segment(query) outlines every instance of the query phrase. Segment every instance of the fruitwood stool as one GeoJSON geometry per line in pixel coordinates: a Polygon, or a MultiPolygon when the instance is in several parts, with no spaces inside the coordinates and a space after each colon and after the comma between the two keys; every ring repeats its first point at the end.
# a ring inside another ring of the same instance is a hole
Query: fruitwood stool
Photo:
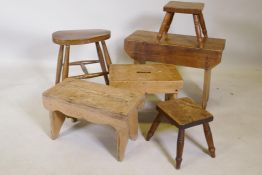
{"type": "Polygon", "coordinates": [[[178,92],[183,86],[183,81],[178,71],[177,70],[175,65],[161,64],[112,64],[109,70],[110,76],[109,78],[110,82],[110,86],[121,88],[131,89],[134,91],[138,91],[142,93],[166,93],[166,98],[176,98],[178,92]]]}
{"type": "Polygon", "coordinates": [[[213,116],[209,112],[205,110],[200,106],[194,103],[191,99],[186,97],[187,98],[182,98],[163,102],[157,103],[157,109],[159,112],[158,116],[155,119],[147,135],[146,140],[149,141],[152,136],[160,123],[162,115],[166,118],[174,125],[179,128],[177,142],[176,164],[176,168],[179,169],[182,161],[182,157],[184,144],[184,139],[185,129],[198,125],[203,124],[204,131],[208,146],[209,154],[210,152],[211,157],[215,158],[215,149],[213,141],[212,134],[210,129],[209,122],[213,120],[213,116]]]}
{"type": "Polygon", "coordinates": [[[91,78],[100,76],[104,76],[106,84],[108,84],[108,70],[110,63],[111,65],[111,61],[105,41],[110,38],[110,31],[106,30],[98,29],[89,29],[87,30],[67,30],[54,32],[52,35],[53,42],[60,45],[57,64],[56,77],[56,84],[60,82],[61,73],[62,71],[62,80],[68,77],[69,71],[69,66],[80,65],[84,73],[83,75],[71,76],[73,78],[81,78],[79,79],[91,78]],[[90,43],[95,43],[98,56],[99,60],[86,60],[71,62],[69,57],[70,53],[70,45],[79,45],[88,44],[90,43]],[[89,73],[85,65],[88,64],[93,64],[96,63],[100,63],[101,68],[102,72],[93,73],[89,73]],[[101,50],[100,42],[103,45],[101,50]],[[64,53],[64,47],[66,47],[65,50],[65,56],[64,53]],[[63,66],[63,71],[62,69],[63,66]]]}
{"type": "Polygon", "coordinates": [[[188,14],[192,14],[194,22],[196,34],[198,43],[200,48],[203,48],[203,43],[202,32],[205,38],[209,37],[208,36],[206,28],[205,22],[202,11],[204,7],[204,3],[188,2],[171,1],[165,5],[163,9],[166,13],[160,28],[159,33],[156,37],[160,40],[164,34],[165,35],[166,35],[169,29],[173,19],[175,13],[181,13],[188,14]]]}
{"type": "Polygon", "coordinates": [[[117,156],[118,160],[122,160],[124,157],[125,149],[129,138],[133,140],[137,139],[138,127],[138,109],[143,104],[144,96],[141,94],[111,87],[100,84],[89,82],[82,80],[69,78],[44,92],[43,95],[43,103],[45,108],[50,111],[51,129],[51,138],[56,139],[65,119],[65,115],[71,116],[75,118],[87,120],[89,122],[108,125],[112,127],[116,130],[117,140],[117,156]]]}

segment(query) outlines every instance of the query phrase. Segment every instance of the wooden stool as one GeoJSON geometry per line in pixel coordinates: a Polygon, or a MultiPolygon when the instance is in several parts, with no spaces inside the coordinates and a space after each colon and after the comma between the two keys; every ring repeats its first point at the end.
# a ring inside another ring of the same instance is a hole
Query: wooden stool
{"type": "Polygon", "coordinates": [[[181,13],[188,14],[192,14],[193,16],[195,28],[197,39],[199,46],[199,47],[203,48],[203,39],[201,35],[202,32],[205,38],[209,37],[208,36],[204,19],[202,11],[204,7],[204,3],[187,2],[171,1],[165,5],[163,9],[166,13],[158,34],[157,37],[160,40],[164,34],[165,35],[166,35],[169,29],[173,19],[175,13],[181,13]]]}
{"type": "Polygon", "coordinates": [[[176,164],[176,168],[179,169],[182,161],[182,157],[184,144],[184,139],[185,129],[198,125],[203,124],[204,131],[208,146],[211,157],[215,158],[215,149],[213,141],[212,134],[210,129],[209,122],[213,120],[213,116],[207,111],[201,108],[201,106],[197,105],[189,98],[182,98],[174,100],[157,103],[157,109],[159,112],[158,116],[155,119],[147,135],[146,139],[148,142],[153,135],[159,124],[163,115],[174,125],[179,128],[177,142],[176,164]]]}
{"type": "Polygon", "coordinates": [[[92,123],[109,125],[116,130],[117,140],[117,156],[118,160],[123,160],[128,137],[134,140],[137,138],[138,128],[138,109],[143,104],[144,96],[141,94],[115,88],[99,84],[76,79],[69,78],[67,79],[48,90],[43,93],[43,103],[46,109],[50,111],[51,127],[51,138],[54,139],[58,137],[60,130],[65,119],[65,115],[80,119],[84,119],[92,123]]]}
{"type": "Polygon", "coordinates": [[[142,93],[166,93],[166,99],[172,98],[176,98],[178,92],[183,86],[183,81],[180,75],[176,69],[176,65],[160,64],[114,64],[110,66],[109,74],[110,72],[110,86],[121,88],[131,89],[134,91],[138,91],[142,93]]]}
{"type": "Polygon", "coordinates": [[[109,55],[105,41],[110,38],[110,31],[106,30],[98,29],[90,29],[88,30],[73,30],[57,31],[52,34],[53,42],[60,45],[57,64],[56,79],[56,84],[60,82],[61,72],[62,71],[62,80],[68,77],[69,71],[69,66],[80,65],[84,73],[83,75],[71,76],[71,77],[83,79],[86,78],[91,78],[101,76],[103,76],[107,85],[109,83],[108,78],[108,70],[110,63],[111,65],[111,60],[109,55]],[[69,57],[70,53],[70,45],[77,45],[88,44],[90,43],[95,43],[99,60],[86,60],[71,62],[69,57]],[[101,68],[102,72],[93,73],[89,73],[85,65],[88,64],[93,64],[96,63],[100,63],[101,68]],[[99,42],[101,42],[103,50],[103,52],[101,48],[99,42]],[[64,47],[66,47],[65,52],[65,56],[64,53],[64,47]],[[62,70],[63,66],[63,72],[62,70]]]}

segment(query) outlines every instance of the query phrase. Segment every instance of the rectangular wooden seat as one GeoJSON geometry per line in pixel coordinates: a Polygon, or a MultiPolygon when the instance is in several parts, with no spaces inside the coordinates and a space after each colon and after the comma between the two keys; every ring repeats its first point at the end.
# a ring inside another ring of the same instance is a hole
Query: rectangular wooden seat
{"type": "Polygon", "coordinates": [[[179,90],[183,87],[183,81],[180,75],[176,69],[176,65],[162,64],[117,64],[111,65],[109,70],[110,76],[109,81],[110,79],[110,86],[121,88],[131,89],[135,91],[139,91],[143,93],[158,93],[173,94],[177,94],[179,90]]]}
{"type": "Polygon", "coordinates": [[[158,40],[157,37],[158,33],[156,32],[138,30],[133,33],[125,39],[125,50],[128,54],[131,57],[139,62],[148,61],[162,62],[162,63],[179,65],[184,66],[198,68],[206,69],[210,69],[214,67],[221,62],[222,53],[225,46],[225,39],[210,38],[206,38],[203,45],[203,49],[198,47],[198,43],[195,36],[182,35],[174,34],[167,34],[166,38],[162,40],[158,40]]]}
{"type": "Polygon", "coordinates": [[[122,160],[124,156],[124,152],[128,138],[128,134],[131,139],[136,139],[138,126],[137,112],[138,108],[143,102],[144,96],[141,94],[115,88],[100,84],[89,82],[83,80],[73,79],[69,78],[60,83],[43,93],[43,103],[46,109],[48,109],[51,113],[51,137],[54,139],[58,137],[60,129],[64,121],[65,115],[80,119],[84,119],[93,123],[110,125],[117,131],[118,160],[122,160]]]}
{"type": "Polygon", "coordinates": [[[171,1],[164,6],[164,11],[172,13],[180,13],[193,14],[197,14],[201,13],[204,7],[204,3],[188,2],[172,1],[171,1]]]}

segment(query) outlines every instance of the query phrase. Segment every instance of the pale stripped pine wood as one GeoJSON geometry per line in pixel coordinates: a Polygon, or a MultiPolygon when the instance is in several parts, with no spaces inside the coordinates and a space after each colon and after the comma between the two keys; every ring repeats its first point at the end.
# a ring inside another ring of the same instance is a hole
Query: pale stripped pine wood
{"type": "Polygon", "coordinates": [[[169,93],[173,94],[173,93],[177,94],[179,90],[183,87],[183,82],[182,78],[176,69],[176,66],[172,65],[162,64],[118,64],[110,66],[110,86],[121,88],[131,89],[137,91],[144,93],[169,93]]]}
{"type": "Polygon", "coordinates": [[[48,90],[43,93],[43,103],[46,109],[52,112],[54,121],[58,121],[53,123],[51,130],[55,131],[53,135],[57,137],[62,124],[57,116],[56,111],[75,118],[84,119],[92,123],[109,125],[116,130],[117,140],[118,159],[122,160],[124,156],[125,146],[128,138],[136,139],[137,135],[137,111],[139,106],[143,103],[144,97],[142,94],[114,88],[95,83],[93,83],[82,80],[68,78],[54,87],[48,90]]]}

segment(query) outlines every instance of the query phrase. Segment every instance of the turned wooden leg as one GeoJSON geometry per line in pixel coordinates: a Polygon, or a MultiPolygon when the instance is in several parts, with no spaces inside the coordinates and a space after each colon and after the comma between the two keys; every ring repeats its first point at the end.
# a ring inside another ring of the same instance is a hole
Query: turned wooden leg
{"type": "Polygon", "coordinates": [[[128,129],[124,128],[116,131],[117,133],[117,157],[119,161],[122,161],[124,157],[125,153],[126,146],[128,142],[128,131],[129,133],[128,129]]]}
{"type": "Polygon", "coordinates": [[[63,80],[68,77],[69,71],[69,62],[70,50],[70,46],[68,45],[67,44],[65,52],[65,56],[64,60],[63,69],[62,80],[63,80]]]}
{"type": "Polygon", "coordinates": [[[60,45],[58,56],[57,64],[56,75],[56,79],[55,84],[59,83],[60,81],[62,66],[63,62],[63,58],[64,46],[62,45],[60,45]]]}
{"type": "Polygon", "coordinates": [[[133,110],[129,115],[128,121],[129,123],[129,138],[133,140],[136,140],[138,136],[138,114],[137,110],[133,110]]]}
{"type": "Polygon", "coordinates": [[[204,123],[203,126],[204,131],[206,139],[208,145],[208,149],[211,157],[214,158],[215,158],[215,149],[213,141],[213,139],[211,131],[209,124],[210,123],[204,123]]]}
{"type": "Polygon", "coordinates": [[[211,69],[207,69],[206,71],[205,69],[204,76],[204,82],[203,87],[202,102],[202,108],[205,109],[206,109],[207,104],[209,97],[210,89],[211,73],[211,69]]]}
{"type": "Polygon", "coordinates": [[[177,144],[176,160],[176,169],[180,169],[181,164],[182,160],[183,151],[184,143],[184,138],[185,130],[183,129],[179,129],[178,133],[177,144]]]}
{"type": "Polygon", "coordinates": [[[50,112],[50,116],[51,132],[51,137],[52,139],[56,139],[59,135],[60,130],[64,122],[65,118],[64,114],[60,113],[62,112],[55,111],[54,112],[50,112]]]}
{"type": "Polygon", "coordinates": [[[96,44],[95,42],[98,56],[102,71],[104,73],[104,77],[106,85],[109,85],[109,81],[106,68],[104,59],[102,51],[99,43],[97,41],[96,44]]]}
{"type": "Polygon", "coordinates": [[[106,45],[105,41],[101,41],[104,54],[107,67],[108,72],[109,71],[109,67],[112,63],[108,50],[106,45]]]}
{"type": "Polygon", "coordinates": [[[201,33],[201,27],[199,21],[199,16],[194,14],[193,16],[195,28],[196,35],[198,43],[200,48],[203,48],[203,45],[201,33]]]}
{"type": "Polygon", "coordinates": [[[156,130],[160,123],[161,119],[161,115],[160,112],[154,120],[150,128],[150,129],[147,134],[146,139],[148,142],[150,139],[154,134],[156,130]]]}
{"type": "Polygon", "coordinates": [[[174,93],[170,94],[165,94],[165,101],[172,100],[172,99],[176,99],[177,97],[177,93],[174,93]]]}
{"type": "Polygon", "coordinates": [[[208,36],[206,27],[204,17],[202,12],[200,12],[199,17],[201,27],[204,37],[206,37],[207,39],[208,36]]]}
{"type": "Polygon", "coordinates": [[[174,13],[172,13],[166,12],[165,16],[163,20],[158,34],[157,37],[158,40],[161,40],[162,36],[167,33],[170,27],[171,23],[173,19],[174,13]]]}

